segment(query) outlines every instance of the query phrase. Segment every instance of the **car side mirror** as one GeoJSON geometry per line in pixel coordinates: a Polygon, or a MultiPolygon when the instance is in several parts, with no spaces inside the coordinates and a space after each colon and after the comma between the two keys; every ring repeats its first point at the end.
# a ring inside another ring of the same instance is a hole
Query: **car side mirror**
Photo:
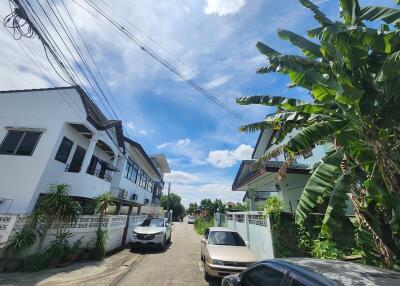
{"type": "Polygon", "coordinates": [[[248,248],[250,246],[250,242],[249,241],[245,241],[245,244],[248,248]]]}
{"type": "Polygon", "coordinates": [[[202,238],[201,241],[201,243],[206,243],[206,239],[204,238],[202,238]]]}

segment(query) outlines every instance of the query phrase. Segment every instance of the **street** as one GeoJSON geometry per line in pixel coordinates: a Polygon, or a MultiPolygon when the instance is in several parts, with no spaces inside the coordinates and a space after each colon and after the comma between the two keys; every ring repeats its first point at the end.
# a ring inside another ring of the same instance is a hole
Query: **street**
{"type": "Polygon", "coordinates": [[[0,274],[0,285],[33,285],[37,286],[70,285],[122,286],[125,285],[179,285],[202,286],[210,285],[215,286],[220,284],[219,280],[207,282],[203,279],[202,266],[200,262],[200,236],[195,232],[192,224],[188,224],[186,222],[175,222],[173,226],[172,237],[172,242],[164,252],[153,248],[142,249],[138,249],[132,252],[126,249],[108,257],[102,261],[91,261],[79,263],[75,263],[67,267],[47,269],[39,272],[23,273],[19,272],[15,273],[8,273],[0,274]]]}
{"type": "Polygon", "coordinates": [[[183,223],[175,222],[173,228],[172,237],[172,241],[168,248],[164,253],[156,250],[134,250],[144,255],[143,259],[117,283],[113,285],[127,286],[132,285],[186,285],[198,286],[207,285],[219,285],[220,281],[212,281],[208,284],[203,277],[202,267],[200,261],[200,236],[194,230],[192,224],[188,224],[185,220],[183,223]]]}

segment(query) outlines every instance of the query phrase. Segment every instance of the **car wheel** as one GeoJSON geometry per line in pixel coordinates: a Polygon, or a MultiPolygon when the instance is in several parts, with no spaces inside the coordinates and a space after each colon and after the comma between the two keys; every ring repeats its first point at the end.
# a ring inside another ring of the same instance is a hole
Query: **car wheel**
{"type": "Polygon", "coordinates": [[[172,235],[172,233],[171,233],[168,240],[168,243],[171,243],[172,235]]]}
{"type": "Polygon", "coordinates": [[[167,245],[166,241],[166,237],[164,236],[163,242],[161,244],[161,250],[163,250],[163,252],[166,248],[166,243],[167,245]]]}
{"type": "Polygon", "coordinates": [[[209,281],[211,276],[208,274],[206,270],[206,266],[205,259],[203,261],[204,278],[206,281],[209,281]]]}

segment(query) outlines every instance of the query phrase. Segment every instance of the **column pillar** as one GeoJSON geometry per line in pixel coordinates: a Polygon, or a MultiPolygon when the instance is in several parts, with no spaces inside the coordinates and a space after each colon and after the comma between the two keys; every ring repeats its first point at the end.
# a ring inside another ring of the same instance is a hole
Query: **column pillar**
{"type": "Polygon", "coordinates": [[[137,215],[139,215],[141,210],[141,206],[138,206],[137,215]]]}
{"type": "Polygon", "coordinates": [[[256,211],[255,196],[255,195],[254,191],[250,190],[248,194],[249,194],[250,202],[250,211],[256,211]]]}
{"type": "Polygon", "coordinates": [[[85,154],[82,164],[81,168],[80,173],[86,173],[92,157],[94,152],[95,147],[97,142],[97,136],[95,135],[94,134],[90,140],[89,138],[89,146],[85,154]]]}

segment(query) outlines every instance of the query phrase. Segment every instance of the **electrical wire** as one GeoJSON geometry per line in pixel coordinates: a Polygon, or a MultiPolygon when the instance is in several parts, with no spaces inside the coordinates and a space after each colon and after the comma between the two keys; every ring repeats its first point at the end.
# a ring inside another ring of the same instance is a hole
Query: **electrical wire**
{"type": "MultiPolygon", "coordinates": [[[[75,22],[63,0],[60,0],[61,3],[75,29],[89,56],[98,73],[103,84],[106,88],[107,91],[121,115],[122,119],[127,122],[128,121],[125,116],[124,112],[121,109],[114,95],[105,80],[93,56],[84,38],[84,37],[79,30],[75,22]]],[[[133,137],[129,130],[128,130],[124,128],[124,131],[130,135],[133,139],[133,137]]],[[[54,0],[51,0],[55,6],[57,9],[57,7],[54,2],[54,0]]]]}
{"type": "MultiPolygon", "coordinates": [[[[77,75],[64,54],[52,37],[46,27],[29,2],[26,1],[29,7],[30,8],[24,8],[19,1],[13,0],[13,2],[17,2],[20,6],[18,7],[21,8],[31,15],[31,19],[32,25],[37,32],[38,36],[41,40],[45,48],[46,56],[48,57],[47,48],[58,65],[64,72],[73,84],[69,83],[71,85],[79,85],[78,82],[79,82],[81,87],[85,90],[86,94],[94,101],[89,92],[85,86],[77,75]],[[62,64],[62,57],[66,63],[66,65],[62,64]]],[[[106,129],[106,133],[118,148],[115,138],[114,139],[106,129]]],[[[56,31],[59,36],[70,53],[72,57],[73,55],[66,44],[63,40],[58,31],[56,31]]],[[[89,80],[82,70],[83,75],[85,76],[87,81],[91,84],[89,80]]],[[[50,59],[48,58],[50,64],[55,68],[50,59]]],[[[99,116],[103,116],[100,114],[98,114],[95,109],[94,112],[99,116]]],[[[100,98],[99,99],[107,110],[108,110],[100,98]]],[[[56,29],[53,23],[51,23],[54,29],[56,29]]],[[[93,85],[91,85],[94,91],[95,91],[93,85]]],[[[46,14],[49,20],[51,21],[47,14],[46,14]]],[[[66,80],[62,77],[61,77],[64,81],[66,80]]],[[[74,56],[75,62],[76,60],[74,56]]]]}
{"type": "MultiPolygon", "coordinates": [[[[166,60],[164,59],[129,31],[108,15],[98,6],[89,0],[84,0],[91,8],[103,17],[110,23],[127,37],[127,38],[140,47],[140,49],[149,55],[168,69],[184,81],[190,85],[202,94],[207,98],[226,111],[241,121],[245,122],[245,120],[239,115],[213,95],[199,85],[193,80],[189,78],[183,74],[176,68],[166,60]]],[[[76,4],[88,12],[88,9],[84,7],[75,0],[71,0],[76,4]]]]}

